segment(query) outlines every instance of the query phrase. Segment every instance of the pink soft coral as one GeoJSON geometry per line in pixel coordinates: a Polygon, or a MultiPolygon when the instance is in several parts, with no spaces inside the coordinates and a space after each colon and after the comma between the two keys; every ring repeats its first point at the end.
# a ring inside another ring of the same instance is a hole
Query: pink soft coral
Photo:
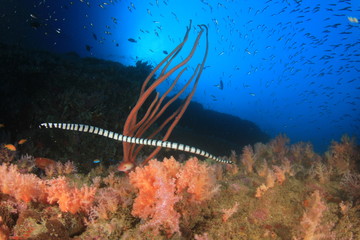
{"type": "Polygon", "coordinates": [[[151,228],[155,236],[159,234],[160,230],[165,231],[168,236],[174,233],[180,233],[179,228],[179,223],[181,214],[175,210],[175,205],[179,200],[189,201],[189,203],[198,203],[209,199],[213,196],[215,187],[215,179],[213,176],[213,169],[209,167],[205,164],[200,162],[195,158],[188,160],[186,164],[182,165],[173,158],[166,159],[162,162],[155,160],[151,160],[147,166],[143,167],[137,167],[134,172],[130,173],[130,181],[139,191],[133,206],[132,214],[147,221],[141,226],[142,230],[151,228]]]}

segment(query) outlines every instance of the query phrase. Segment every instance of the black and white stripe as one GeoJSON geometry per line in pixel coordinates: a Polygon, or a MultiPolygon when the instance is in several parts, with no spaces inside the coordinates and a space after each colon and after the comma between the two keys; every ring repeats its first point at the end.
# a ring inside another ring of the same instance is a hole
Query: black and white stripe
{"type": "Polygon", "coordinates": [[[90,133],[95,134],[123,142],[145,145],[168,148],[181,151],[188,152],[202,156],[216,161],[222,163],[227,163],[232,164],[232,161],[226,160],[215,156],[203,150],[183,144],[166,141],[157,140],[153,139],[148,139],[132,137],[127,136],[100,128],[88,125],[81,124],[65,123],[41,123],[38,128],[55,128],[73,131],[87,132],[90,133]]]}

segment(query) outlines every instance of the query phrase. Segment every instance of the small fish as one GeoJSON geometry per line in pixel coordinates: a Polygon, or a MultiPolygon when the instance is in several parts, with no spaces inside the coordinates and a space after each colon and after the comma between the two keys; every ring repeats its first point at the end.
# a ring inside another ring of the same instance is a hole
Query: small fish
{"type": "Polygon", "coordinates": [[[349,16],[348,18],[349,22],[354,23],[359,23],[359,20],[355,17],[351,17],[349,16]]]}
{"type": "Polygon", "coordinates": [[[96,164],[101,162],[101,160],[100,159],[97,159],[93,160],[93,163],[97,163],[96,164]]]}
{"type": "Polygon", "coordinates": [[[213,85],[216,87],[220,89],[221,90],[223,90],[223,82],[224,81],[220,80],[219,84],[213,85]]]}
{"type": "Polygon", "coordinates": [[[174,12],[171,12],[171,13],[175,18],[178,23],[179,21],[179,20],[177,16],[174,12]]]}
{"type": "Polygon", "coordinates": [[[129,162],[121,162],[119,166],[118,165],[118,170],[123,172],[127,173],[135,167],[135,165],[133,163],[129,162]]]}
{"type": "Polygon", "coordinates": [[[117,20],[117,18],[113,17],[111,17],[112,21],[116,24],[118,23],[117,20]]]}
{"type": "Polygon", "coordinates": [[[86,50],[90,52],[92,48],[92,46],[88,45],[85,46],[86,50]]]}
{"type": "Polygon", "coordinates": [[[51,165],[55,165],[56,163],[57,162],[53,160],[48,158],[38,157],[36,158],[35,159],[35,166],[40,169],[45,170],[45,168],[51,165]]]}
{"type": "Polygon", "coordinates": [[[256,96],[256,94],[254,93],[249,93],[250,96],[256,96]]]}
{"type": "Polygon", "coordinates": [[[136,43],[138,41],[134,40],[136,39],[130,38],[127,40],[130,42],[136,43]]]}
{"type": "Polygon", "coordinates": [[[6,127],[5,126],[5,124],[0,124],[0,128],[6,127]]]}
{"type": "Polygon", "coordinates": [[[11,151],[16,151],[16,147],[12,144],[7,144],[3,146],[5,147],[5,148],[11,151]]]}
{"type": "Polygon", "coordinates": [[[97,36],[94,32],[92,35],[95,40],[97,40],[97,36]]]}
{"type": "Polygon", "coordinates": [[[19,145],[21,145],[27,142],[27,139],[20,139],[18,142],[19,145]]]}
{"type": "Polygon", "coordinates": [[[218,3],[218,7],[221,7],[227,9],[226,6],[222,5],[224,4],[218,3]]]}
{"type": "Polygon", "coordinates": [[[162,52],[167,55],[169,53],[165,50],[162,52]]]}
{"type": "Polygon", "coordinates": [[[39,21],[35,21],[34,20],[30,21],[31,28],[32,27],[35,29],[37,29],[41,27],[42,25],[39,21]]]}

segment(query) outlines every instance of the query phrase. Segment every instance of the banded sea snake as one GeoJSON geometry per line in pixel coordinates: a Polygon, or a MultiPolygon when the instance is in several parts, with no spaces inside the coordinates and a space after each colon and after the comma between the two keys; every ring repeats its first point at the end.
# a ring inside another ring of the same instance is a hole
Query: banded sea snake
{"type": "Polygon", "coordinates": [[[158,147],[162,147],[177,150],[191,153],[205,157],[221,163],[225,163],[232,164],[233,162],[229,160],[224,159],[215,156],[203,150],[183,144],[153,139],[140,138],[127,136],[100,128],[94,126],[81,124],[67,123],[41,123],[38,128],[54,128],[73,131],[85,132],[95,134],[116,140],[117,141],[138,144],[158,147]]]}

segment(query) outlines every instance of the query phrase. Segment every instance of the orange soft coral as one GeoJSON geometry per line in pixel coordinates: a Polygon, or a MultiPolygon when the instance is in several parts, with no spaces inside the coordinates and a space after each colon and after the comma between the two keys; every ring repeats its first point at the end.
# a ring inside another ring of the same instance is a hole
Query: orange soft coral
{"type": "MultiPolygon", "coordinates": [[[[326,233],[320,228],[322,217],[327,208],[325,204],[322,200],[320,194],[318,190],[316,190],[311,196],[309,200],[309,206],[307,210],[304,214],[301,220],[299,228],[300,232],[300,239],[308,240],[315,239],[324,239],[325,236],[330,236],[330,233],[326,233]]],[[[296,239],[298,238],[293,238],[296,239]]]]}
{"type": "Polygon", "coordinates": [[[176,191],[175,178],[176,170],[179,166],[179,163],[175,161],[172,157],[171,159],[165,159],[163,163],[156,160],[151,160],[148,165],[142,168],[138,167],[129,175],[130,181],[135,187],[139,189],[138,197],[135,200],[132,213],[133,215],[141,218],[147,220],[147,222],[141,226],[142,230],[148,229],[152,229],[155,235],[158,235],[160,229],[165,231],[169,235],[179,231],[179,224],[180,214],[175,211],[174,208],[175,203],[179,201],[180,197],[176,195],[176,191]]]}
{"type": "Polygon", "coordinates": [[[61,211],[75,213],[82,211],[88,211],[92,205],[96,191],[96,187],[89,187],[85,186],[79,189],[74,187],[70,187],[68,181],[65,177],[61,177],[45,181],[33,174],[23,174],[19,172],[17,166],[13,165],[0,165],[0,191],[13,197],[17,200],[26,202],[35,201],[46,202],[51,204],[58,203],[61,211]]]}
{"type": "Polygon", "coordinates": [[[248,145],[243,148],[243,153],[241,158],[241,162],[242,162],[246,169],[247,173],[252,173],[253,171],[253,166],[255,162],[254,157],[254,153],[252,148],[251,145],[248,145]]]}
{"type": "Polygon", "coordinates": [[[330,148],[330,152],[327,152],[326,155],[331,166],[335,167],[335,168],[339,173],[343,174],[349,171],[357,168],[357,164],[356,164],[360,159],[360,150],[357,146],[356,143],[355,138],[351,138],[347,135],[343,135],[340,143],[333,141],[330,148]]]}
{"type": "Polygon", "coordinates": [[[270,142],[270,145],[272,150],[277,156],[281,158],[282,157],[287,153],[289,149],[287,145],[290,141],[290,139],[284,134],[285,135],[280,134],[274,139],[270,142]]]}
{"type": "Polygon", "coordinates": [[[27,203],[31,201],[45,201],[47,195],[43,191],[45,186],[42,180],[33,174],[20,174],[16,165],[10,165],[2,164],[0,167],[0,191],[5,194],[11,195],[17,200],[21,200],[27,203]]]}
{"type": "Polygon", "coordinates": [[[198,203],[211,198],[215,194],[216,184],[213,169],[208,166],[204,163],[200,163],[196,157],[189,160],[183,165],[179,164],[174,158],[166,159],[162,162],[155,160],[151,160],[147,166],[143,167],[137,167],[134,172],[129,173],[130,181],[139,191],[133,206],[132,214],[147,221],[141,226],[142,230],[147,229],[151,229],[155,235],[159,234],[160,230],[164,231],[169,236],[176,232],[180,234],[179,227],[179,223],[181,214],[175,210],[175,204],[181,200],[191,203],[198,203]]]}
{"type": "Polygon", "coordinates": [[[206,164],[198,162],[200,161],[195,157],[189,159],[181,169],[177,175],[178,182],[177,183],[178,191],[181,192],[185,190],[190,193],[190,197],[189,202],[201,202],[205,200],[211,199],[216,192],[218,188],[216,185],[216,181],[213,169],[206,164]]]}
{"type": "Polygon", "coordinates": [[[70,187],[66,178],[64,177],[57,177],[59,178],[48,180],[47,182],[48,186],[46,190],[48,196],[47,199],[50,204],[57,202],[61,211],[68,212],[74,214],[80,211],[84,211],[85,212],[89,210],[93,203],[95,194],[97,189],[96,187],[92,187],[84,186],[80,189],[74,187],[70,187]]]}
{"type": "Polygon", "coordinates": [[[223,222],[227,222],[227,221],[232,215],[238,211],[238,206],[239,206],[238,202],[235,202],[234,206],[228,209],[222,209],[221,211],[223,212],[222,219],[223,222]]]}

